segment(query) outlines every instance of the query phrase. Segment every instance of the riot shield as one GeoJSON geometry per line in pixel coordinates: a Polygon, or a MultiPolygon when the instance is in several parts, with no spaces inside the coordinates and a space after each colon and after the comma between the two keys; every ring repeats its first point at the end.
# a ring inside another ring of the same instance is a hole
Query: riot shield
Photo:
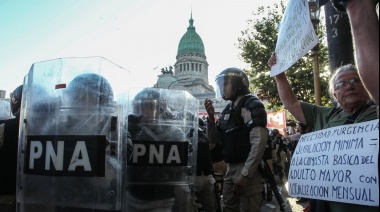
{"type": "Polygon", "coordinates": [[[129,120],[129,131],[132,136],[133,146],[133,150],[128,163],[128,171],[126,175],[126,197],[123,206],[126,211],[158,211],[162,212],[171,211],[193,211],[193,204],[194,190],[192,184],[194,180],[196,167],[198,116],[199,101],[186,91],[149,88],[140,90],[132,90],[130,95],[131,103],[130,107],[131,113],[129,120]],[[188,114],[184,116],[177,116],[178,113],[188,114]]]}
{"type": "Polygon", "coordinates": [[[113,63],[101,57],[90,57],[88,58],[66,58],[34,63],[24,81],[24,92],[22,103],[19,145],[19,152],[17,188],[17,211],[121,211],[121,196],[123,149],[128,103],[128,80],[129,72],[113,63]]]}

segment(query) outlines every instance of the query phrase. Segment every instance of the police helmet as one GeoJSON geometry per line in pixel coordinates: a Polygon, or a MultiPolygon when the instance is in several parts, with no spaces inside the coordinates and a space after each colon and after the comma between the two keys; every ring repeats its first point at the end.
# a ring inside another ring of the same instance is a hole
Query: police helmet
{"type": "Polygon", "coordinates": [[[166,119],[167,107],[166,100],[161,96],[159,91],[157,89],[151,88],[145,88],[136,95],[133,100],[133,113],[136,115],[142,115],[142,120],[149,120],[156,121],[161,118],[166,119]]]}
{"type": "Polygon", "coordinates": [[[65,95],[64,102],[65,106],[76,107],[87,107],[91,108],[96,107],[105,107],[112,106],[114,97],[113,91],[111,86],[109,82],[103,77],[97,74],[93,73],[87,73],[79,75],[72,80],[68,85],[65,95]]]}
{"type": "Polygon", "coordinates": [[[216,82],[217,87],[216,96],[217,99],[221,97],[225,100],[229,100],[234,101],[238,96],[245,95],[250,93],[249,88],[249,81],[248,77],[245,72],[244,73],[241,69],[235,68],[229,68],[224,70],[218,75],[217,75],[215,80],[216,82]]]}
{"type": "Polygon", "coordinates": [[[10,95],[10,97],[11,111],[14,116],[18,115],[20,111],[21,107],[21,102],[23,89],[23,85],[19,85],[10,95]]]}
{"type": "Polygon", "coordinates": [[[28,96],[29,101],[32,100],[31,104],[33,112],[38,113],[45,113],[52,112],[56,110],[58,105],[58,99],[54,97],[51,93],[49,93],[48,89],[44,86],[41,84],[35,83],[25,88],[25,90],[28,96]]]}

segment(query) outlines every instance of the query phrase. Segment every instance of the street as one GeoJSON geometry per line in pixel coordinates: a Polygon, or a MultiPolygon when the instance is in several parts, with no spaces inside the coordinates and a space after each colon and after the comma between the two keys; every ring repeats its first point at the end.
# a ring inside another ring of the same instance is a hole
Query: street
{"type": "MultiPolygon", "coordinates": [[[[288,212],[303,212],[303,210],[308,204],[308,202],[307,201],[302,203],[297,203],[295,202],[299,199],[288,196],[286,189],[282,188],[284,187],[279,186],[279,190],[283,199],[286,204],[285,211],[288,212]]],[[[280,208],[278,203],[274,196],[271,202],[264,200],[263,205],[261,209],[261,212],[280,212],[280,208]]]]}

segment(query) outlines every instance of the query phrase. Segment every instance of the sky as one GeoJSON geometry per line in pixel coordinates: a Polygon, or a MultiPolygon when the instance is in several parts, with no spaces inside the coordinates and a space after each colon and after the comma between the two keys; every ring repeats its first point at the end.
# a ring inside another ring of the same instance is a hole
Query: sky
{"type": "Polygon", "coordinates": [[[157,80],[161,68],[175,64],[179,41],[188,29],[191,12],[193,17],[196,31],[202,39],[205,47],[205,52],[209,66],[209,83],[214,86],[214,77],[225,68],[232,67],[244,68],[250,66],[239,59],[238,38],[248,25],[246,21],[253,18],[252,12],[257,11],[258,6],[266,6],[281,2],[278,0],[130,0],[0,0],[0,90],[5,90],[7,96],[18,86],[23,83],[23,78],[28,72],[33,63],[48,60],[67,57],[82,57],[101,56],[117,64],[130,72],[130,87],[152,87],[157,80]]]}

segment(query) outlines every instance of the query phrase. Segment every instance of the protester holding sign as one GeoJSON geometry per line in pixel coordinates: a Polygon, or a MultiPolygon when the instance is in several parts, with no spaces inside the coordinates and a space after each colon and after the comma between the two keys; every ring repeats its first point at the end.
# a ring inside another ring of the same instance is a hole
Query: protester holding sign
{"type": "MultiPolygon", "coordinates": [[[[330,79],[330,93],[338,104],[336,107],[329,107],[319,106],[304,102],[298,101],[286,77],[285,73],[281,73],[275,77],[280,97],[284,105],[295,118],[301,122],[310,126],[316,131],[332,127],[369,121],[377,118],[376,107],[372,101],[370,101],[370,97],[367,91],[363,85],[360,79],[358,71],[354,65],[348,65],[340,67],[330,79]]],[[[372,207],[368,206],[334,202],[332,201],[324,201],[318,200],[312,207],[313,211],[362,211],[378,211],[378,207],[372,207]]],[[[276,55],[274,52],[267,63],[271,68],[276,62],[276,55]]]]}

